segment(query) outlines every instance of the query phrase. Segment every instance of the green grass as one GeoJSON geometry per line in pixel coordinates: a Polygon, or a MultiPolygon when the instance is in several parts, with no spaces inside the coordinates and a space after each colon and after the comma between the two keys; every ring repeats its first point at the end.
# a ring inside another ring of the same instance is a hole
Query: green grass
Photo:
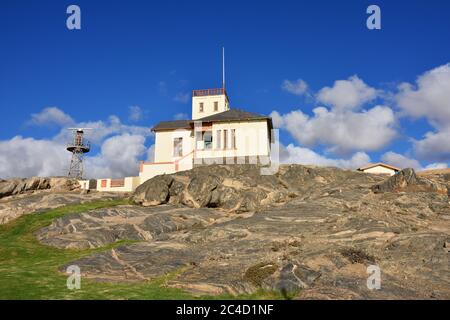
{"type": "MultiPolygon", "coordinates": [[[[44,245],[38,242],[34,235],[35,231],[50,224],[55,219],[67,214],[84,212],[95,209],[127,204],[127,200],[114,200],[110,201],[101,201],[67,206],[40,213],[25,215],[5,225],[0,225],[0,299],[194,299],[191,295],[179,289],[167,287],[166,283],[170,280],[181,274],[184,270],[179,270],[154,280],[146,282],[120,284],[116,283],[97,282],[82,278],[80,290],[68,290],[66,286],[67,275],[58,272],[59,267],[72,261],[99,251],[107,250],[128,243],[132,241],[121,241],[105,247],[85,250],[64,250],[44,245]]],[[[200,298],[205,299],[277,299],[281,297],[274,293],[260,291],[251,295],[232,296],[228,295],[210,297],[209,295],[200,298]]]]}

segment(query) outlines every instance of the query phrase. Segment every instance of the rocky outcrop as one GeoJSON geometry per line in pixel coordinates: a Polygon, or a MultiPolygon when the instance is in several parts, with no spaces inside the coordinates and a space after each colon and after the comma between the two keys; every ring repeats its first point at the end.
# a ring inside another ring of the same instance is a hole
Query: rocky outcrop
{"type": "Polygon", "coordinates": [[[361,198],[359,203],[347,203],[348,195],[340,193],[312,197],[307,201],[294,199],[287,204],[266,209],[258,213],[230,214],[212,209],[196,209],[166,205],[155,207],[139,207],[127,206],[96,210],[59,219],[50,227],[41,231],[39,237],[44,243],[62,248],[77,247],[83,248],[101,246],[120,239],[135,239],[139,242],[89,256],[69,263],[79,265],[86,277],[103,281],[135,281],[150,280],[171,272],[180,272],[180,276],[170,281],[168,285],[186,290],[194,294],[252,293],[260,289],[281,291],[286,297],[322,298],[384,299],[401,298],[450,298],[450,277],[447,270],[450,260],[446,246],[450,239],[450,213],[447,197],[437,194],[431,198],[426,192],[418,195],[373,194],[355,191],[361,198]],[[380,267],[383,275],[382,290],[369,290],[366,285],[368,266],[374,264],[380,267]],[[434,213],[429,207],[439,202],[443,207],[434,213]]]}
{"type": "Polygon", "coordinates": [[[144,206],[157,205],[164,203],[182,204],[192,208],[208,207],[213,208],[222,208],[226,210],[239,212],[256,210],[266,203],[287,198],[287,190],[278,180],[275,176],[261,176],[257,166],[217,166],[199,167],[189,171],[180,172],[172,175],[162,175],[153,178],[138,187],[131,199],[136,203],[144,206]]]}
{"type": "Polygon", "coordinates": [[[375,193],[390,192],[398,192],[402,191],[407,192],[435,192],[443,194],[447,194],[448,192],[447,188],[444,184],[422,177],[418,177],[415,172],[413,168],[404,169],[388,179],[379,184],[373,186],[372,189],[375,193]]]}
{"type": "Polygon", "coordinates": [[[9,196],[30,192],[42,190],[46,190],[50,189],[53,191],[71,191],[80,189],[80,185],[76,179],[74,179],[63,177],[52,177],[48,178],[38,177],[31,177],[33,178],[14,179],[4,180],[0,180],[0,199],[9,196]]]}
{"type": "Polygon", "coordinates": [[[24,215],[35,213],[71,204],[76,204],[99,200],[110,200],[129,196],[129,194],[119,193],[101,193],[97,192],[87,193],[84,189],[81,193],[78,181],[73,179],[54,177],[52,178],[37,178],[4,180],[0,182],[0,194],[4,195],[0,199],[0,224],[5,224],[24,215]]]}
{"type": "MultiPolygon", "coordinates": [[[[371,186],[382,184],[386,177],[332,168],[320,168],[292,165],[281,167],[277,175],[271,176],[257,176],[257,167],[231,166],[213,166],[153,178],[133,196],[134,201],[148,206],[122,206],[69,215],[56,220],[50,226],[39,231],[37,235],[42,243],[60,248],[96,248],[121,240],[131,239],[139,242],[94,254],[68,263],[80,266],[84,277],[101,281],[142,281],[154,279],[169,273],[179,274],[166,283],[170,286],[183,289],[196,295],[253,293],[261,289],[279,291],[288,298],[310,299],[450,299],[449,249],[450,235],[450,207],[448,195],[414,187],[405,192],[397,192],[397,188],[374,193],[371,186]],[[382,274],[381,290],[372,290],[367,287],[368,265],[379,266],[382,274]],[[282,196],[276,199],[275,192],[279,192],[282,196]]],[[[408,183],[416,183],[411,175],[408,183]]],[[[403,183],[392,184],[404,188],[403,183]]]]}
{"type": "Polygon", "coordinates": [[[225,214],[208,209],[199,209],[194,212],[189,208],[166,206],[148,208],[125,205],[108,209],[101,209],[86,213],[68,215],[55,221],[49,226],[40,230],[36,235],[41,242],[55,247],[67,249],[73,248],[82,249],[102,247],[120,240],[160,241],[166,239],[173,233],[198,228],[204,228],[218,221],[229,220],[225,214]]]}
{"type": "Polygon", "coordinates": [[[257,211],[275,204],[285,203],[298,196],[307,197],[310,192],[309,187],[314,185],[324,187],[320,191],[327,191],[334,192],[352,187],[345,184],[347,179],[354,179],[353,183],[364,182],[364,183],[382,181],[378,176],[371,177],[358,172],[339,170],[335,168],[325,168],[294,165],[281,166],[279,171],[274,175],[261,175],[261,168],[256,165],[214,165],[200,167],[170,175],[162,175],[154,177],[137,188],[132,197],[134,203],[145,206],[150,206],[164,204],[181,204],[193,208],[219,208],[231,212],[240,212],[257,211]],[[333,187],[337,188],[331,191],[333,187]]]}
{"type": "Polygon", "coordinates": [[[436,169],[434,170],[428,170],[420,172],[418,172],[418,176],[421,177],[425,178],[429,180],[434,181],[442,185],[446,186],[447,190],[447,193],[450,197],[450,169],[436,169]]]}
{"type": "Polygon", "coordinates": [[[75,179],[64,177],[33,177],[31,178],[20,178],[5,180],[0,180],[0,224],[6,223],[23,215],[46,209],[55,208],[66,204],[84,202],[84,197],[79,194],[80,186],[79,182],[75,179]],[[76,190],[78,194],[73,194],[76,190]]]}

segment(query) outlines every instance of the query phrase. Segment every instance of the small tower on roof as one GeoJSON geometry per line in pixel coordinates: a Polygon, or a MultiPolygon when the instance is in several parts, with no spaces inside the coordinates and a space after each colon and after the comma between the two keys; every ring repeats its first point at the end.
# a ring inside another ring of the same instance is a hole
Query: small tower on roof
{"type": "Polygon", "coordinates": [[[192,120],[196,120],[205,117],[218,113],[226,111],[230,109],[228,96],[224,88],[218,88],[216,89],[194,90],[192,96],[192,120]]]}
{"type": "Polygon", "coordinates": [[[224,48],[222,48],[222,88],[199,90],[194,90],[192,94],[192,120],[196,120],[205,117],[218,113],[226,111],[230,109],[229,100],[225,87],[225,59],[224,48]]]}

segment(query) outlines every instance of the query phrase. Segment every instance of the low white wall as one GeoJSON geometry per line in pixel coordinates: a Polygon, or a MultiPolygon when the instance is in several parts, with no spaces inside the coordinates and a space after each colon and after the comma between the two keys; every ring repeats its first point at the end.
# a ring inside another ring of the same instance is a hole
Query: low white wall
{"type": "Polygon", "coordinates": [[[192,169],[193,167],[193,158],[194,154],[192,153],[190,154],[189,154],[177,161],[176,162],[175,168],[177,172],[179,171],[183,171],[192,169]]]}
{"type": "Polygon", "coordinates": [[[97,182],[97,189],[98,191],[109,192],[131,192],[135,190],[140,183],[140,178],[138,177],[124,177],[126,178],[118,179],[113,179],[109,178],[105,179],[98,179],[97,182]],[[119,182],[123,179],[123,184],[119,182]]]}
{"type": "Polygon", "coordinates": [[[170,162],[166,163],[162,163],[141,163],[141,169],[139,174],[140,184],[141,184],[150,179],[158,175],[175,173],[176,172],[175,167],[175,163],[170,162]]]}
{"type": "Polygon", "coordinates": [[[80,185],[82,190],[89,190],[89,180],[78,180],[78,181],[80,185]]]}

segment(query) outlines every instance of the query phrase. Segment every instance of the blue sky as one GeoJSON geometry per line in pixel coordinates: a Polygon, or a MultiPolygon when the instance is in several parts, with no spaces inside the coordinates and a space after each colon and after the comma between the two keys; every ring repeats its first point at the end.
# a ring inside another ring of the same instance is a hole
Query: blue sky
{"type": "Polygon", "coordinates": [[[1,3],[0,18],[0,150],[24,153],[30,157],[36,153],[42,154],[21,163],[10,163],[11,156],[1,160],[0,177],[57,174],[64,170],[56,161],[65,162],[68,155],[57,151],[64,138],[64,126],[83,123],[104,130],[94,140],[95,146],[89,158],[92,176],[134,174],[136,160],[146,160],[153,141],[148,129],[158,121],[173,119],[178,114],[190,115],[190,90],[221,86],[221,46],[226,48],[227,87],[232,106],[263,114],[278,114],[276,123],[283,127],[280,134],[287,162],[314,162],[351,167],[365,161],[388,160],[395,165],[409,164],[418,168],[449,165],[450,159],[450,125],[449,106],[450,1],[418,1],[225,1],[38,1],[8,0],[1,3]],[[66,9],[71,3],[81,7],[81,30],[67,30],[66,25],[66,9]],[[382,30],[368,30],[366,9],[371,3],[381,7],[382,30]],[[381,135],[374,134],[366,113],[377,106],[383,106],[372,113],[381,119],[375,126],[381,135]],[[131,146],[128,154],[114,148],[122,142],[131,146]],[[346,103],[341,100],[354,92],[356,101],[346,103]],[[368,128],[359,128],[349,135],[349,130],[357,122],[368,128]],[[317,107],[324,107],[328,115],[312,112],[317,107]],[[379,144],[361,143],[364,139],[375,140],[380,136],[379,144]],[[329,133],[343,128],[343,135],[329,133]],[[49,161],[45,156],[51,155],[55,162],[49,161]],[[118,160],[111,161],[116,151],[118,160]],[[354,123],[345,122],[354,116],[354,123]]]}

